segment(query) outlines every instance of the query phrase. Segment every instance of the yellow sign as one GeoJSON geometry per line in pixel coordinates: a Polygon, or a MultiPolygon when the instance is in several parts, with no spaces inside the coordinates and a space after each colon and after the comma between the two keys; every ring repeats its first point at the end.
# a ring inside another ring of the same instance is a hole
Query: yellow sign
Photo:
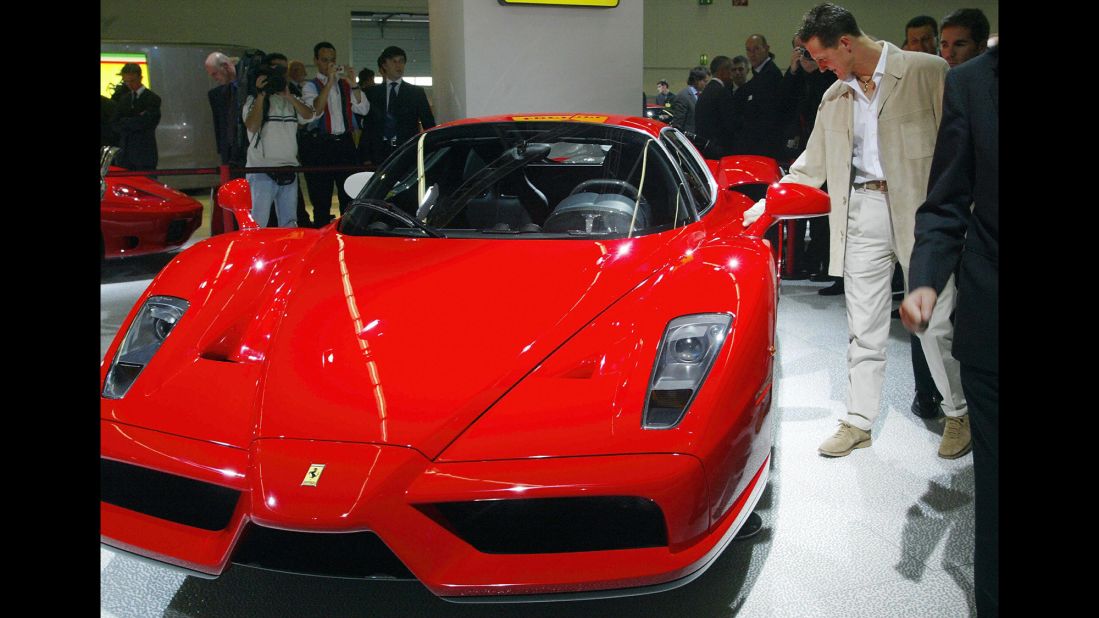
{"type": "Polygon", "coordinates": [[[500,4],[505,5],[548,5],[571,6],[578,6],[604,8],[618,7],[618,0],[499,0],[500,4]]]}
{"type": "Polygon", "coordinates": [[[304,486],[316,486],[326,464],[312,464],[306,474],[301,485],[304,486]]]}
{"type": "Polygon", "coordinates": [[[101,53],[100,65],[101,69],[101,94],[109,98],[113,95],[115,86],[121,83],[122,79],[119,72],[126,63],[136,63],[142,68],[142,82],[145,87],[151,89],[147,59],[144,53],[106,53],[101,53]]]}
{"type": "Polygon", "coordinates": [[[513,116],[512,121],[571,121],[580,122],[603,123],[608,119],[608,116],[602,115],[574,114],[569,115],[543,115],[513,116]]]}

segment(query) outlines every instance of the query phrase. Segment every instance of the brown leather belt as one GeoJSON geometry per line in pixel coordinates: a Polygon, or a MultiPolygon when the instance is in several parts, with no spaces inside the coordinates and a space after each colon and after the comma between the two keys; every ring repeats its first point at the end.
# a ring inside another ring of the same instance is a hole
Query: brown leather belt
{"type": "Polygon", "coordinates": [[[861,189],[883,192],[888,192],[887,183],[886,181],[882,180],[880,181],[869,181],[862,183],[854,183],[853,186],[856,190],[861,189]]]}

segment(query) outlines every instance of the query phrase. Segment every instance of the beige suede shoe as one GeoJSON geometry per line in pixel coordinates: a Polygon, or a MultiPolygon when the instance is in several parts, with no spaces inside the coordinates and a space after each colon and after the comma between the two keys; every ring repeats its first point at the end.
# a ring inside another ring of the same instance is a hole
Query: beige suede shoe
{"type": "Polygon", "coordinates": [[[945,417],[946,422],[938,454],[942,458],[955,459],[965,455],[971,450],[971,434],[968,413],[959,417],[945,417]]]}
{"type": "Polygon", "coordinates": [[[848,455],[853,449],[871,447],[871,439],[870,432],[862,430],[844,421],[839,421],[840,426],[836,433],[822,443],[818,450],[820,454],[830,457],[840,457],[848,455]]]}

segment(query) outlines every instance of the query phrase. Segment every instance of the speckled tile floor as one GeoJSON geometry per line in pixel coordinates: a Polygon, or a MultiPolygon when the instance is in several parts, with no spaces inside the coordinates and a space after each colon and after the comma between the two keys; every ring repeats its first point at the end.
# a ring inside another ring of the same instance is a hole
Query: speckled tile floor
{"type": "MultiPolygon", "coordinates": [[[[823,284],[784,281],[779,307],[776,406],[777,432],[771,481],[757,508],[765,523],[762,532],[749,540],[732,543],[708,571],[692,583],[663,594],[610,600],[524,605],[455,605],[437,599],[417,582],[359,582],[302,577],[238,568],[213,581],[195,578],[101,548],[101,617],[270,616],[669,616],[956,617],[973,615],[973,455],[948,462],[935,455],[943,421],[925,421],[909,413],[913,390],[908,334],[893,320],[881,414],[873,429],[874,445],[841,459],[824,459],[815,451],[843,413],[846,389],[846,323],[843,298],[817,295],[823,284]]],[[[101,334],[103,351],[148,280],[126,272],[101,288],[101,334]]]]}

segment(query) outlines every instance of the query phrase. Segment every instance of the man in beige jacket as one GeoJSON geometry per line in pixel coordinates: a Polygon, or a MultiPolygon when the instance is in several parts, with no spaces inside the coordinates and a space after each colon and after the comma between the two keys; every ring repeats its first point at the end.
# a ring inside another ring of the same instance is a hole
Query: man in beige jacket
{"type": "MultiPolygon", "coordinates": [[[[849,329],[847,414],[836,433],[822,443],[819,452],[837,458],[871,445],[870,430],[879,412],[892,305],[891,280],[895,262],[899,261],[906,276],[914,241],[915,213],[925,197],[940,118],[947,62],[929,54],[903,51],[886,42],[878,42],[861,32],[851,12],[827,2],[809,10],[797,35],[822,70],[832,70],[839,78],[825,93],[806,149],[791,166],[788,174],[779,181],[820,187],[827,182],[831,202],[829,275],[843,276],[849,329]]],[[[960,366],[951,354],[952,332],[948,309],[931,322],[921,341],[934,381],[943,397],[942,407],[947,419],[939,455],[954,459],[970,449],[967,409],[960,382],[960,366]]],[[[765,199],[744,214],[746,225],[765,209],[765,199]]],[[[952,307],[955,298],[953,279],[944,291],[952,307]]]]}

